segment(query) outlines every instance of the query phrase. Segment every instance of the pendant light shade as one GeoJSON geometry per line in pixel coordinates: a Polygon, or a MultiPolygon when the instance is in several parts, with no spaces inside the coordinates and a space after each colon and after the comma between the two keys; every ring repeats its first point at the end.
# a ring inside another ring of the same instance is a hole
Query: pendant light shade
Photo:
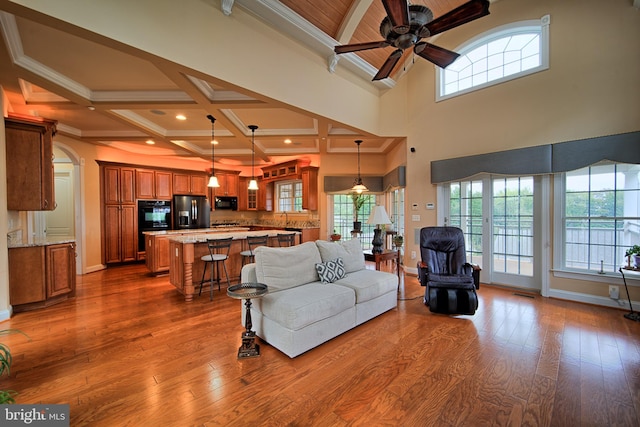
{"type": "Polygon", "coordinates": [[[215,118],[211,115],[207,115],[207,117],[211,122],[211,165],[212,163],[211,171],[211,175],[209,179],[208,186],[209,187],[217,188],[220,187],[219,183],[215,175],[214,162],[215,158],[214,147],[215,146],[214,141],[214,128],[215,118]]]}
{"type": "Polygon", "coordinates": [[[354,182],[354,186],[352,187],[352,191],[354,191],[359,194],[368,191],[368,188],[363,184],[360,173],[360,144],[364,141],[360,140],[354,140],[357,145],[358,150],[357,157],[358,175],[355,181],[354,182]]]}
{"type": "Polygon", "coordinates": [[[259,188],[257,182],[255,178],[254,169],[255,165],[254,161],[255,151],[255,130],[259,128],[258,127],[257,125],[248,125],[249,129],[251,129],[252,133],[252,177],[249,183],[248,188],[250,190],[258,190],[259,188]]]}

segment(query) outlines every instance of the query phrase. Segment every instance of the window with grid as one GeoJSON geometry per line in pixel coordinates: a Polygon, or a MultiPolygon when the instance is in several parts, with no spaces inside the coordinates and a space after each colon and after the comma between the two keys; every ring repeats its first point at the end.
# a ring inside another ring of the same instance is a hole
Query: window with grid
{"type": "MultiPolygon", "coordinates": [[[[342,240],[347,240],[352,237],[353,223],[355,221],[353,200],[351,194],[336,194],[332,196],[333,200],[333,230],[342,236],[342,240]]],[[[372,194],[367,194],[365,202],[359,213],[359,220],[362,224],[361,233],[355,235],[361,242],[364,251],[372,249],[373,232],[375,225],[366,223],[372,209],[376,204],[376,196],[372,194]]]]}
{"type": "Polygon", "coordinates": [[[483,265],[482,259],[483,245],[482,235],[483,231],[483,207],[482,203],[483,195],[483,184],[481,180],[471,181],[454,182],[449,184],[449,225],[461,228],[465,237],[465,247],[467,255],[467,261],[471,263],[478,264],[482,269],[483,265]]]}
{"type": "Polygon", "coordinates": [[[496,178],[492,179],[493,191],[493,220],[492,224],[493,230],[492,234],[493,242],[493,271],[528,276],[533,276],[534,258],[533,250],[534,244],[534,182],[533,177],[514,177],[512,178],[496,178]]]}
{"type": "Polygon", "coordinates": [[[617,273],[619,267],[628,263],[624,253],[630,247],[640,242],[640,165],[624,164],[618,163],[596,165],[565,173],[562,178],[564,187],[563,202],[564,215],[562,221],[562,227],[564,232],[563,255],[563,267],[570,270],[617,273]]]}
{"type": "Polygon", "coordinates": [[[441,100],[483,88],[547,69],[548,65],[548,33],[549,17],[545,16],[540,21],[528,21],[497,28],[474,39],[456,50],[460,55],[456,61],[444,69],[440,69],[436,75],[438,89],[437,94],[437,100],[441,100]]]}
{"type": "Polygon", "coordinates": [[[277,204],[277,212],[297,212],[302,210],[302,180],[297,180],[293,181],[280,182],[276,184],[277,204]]]}

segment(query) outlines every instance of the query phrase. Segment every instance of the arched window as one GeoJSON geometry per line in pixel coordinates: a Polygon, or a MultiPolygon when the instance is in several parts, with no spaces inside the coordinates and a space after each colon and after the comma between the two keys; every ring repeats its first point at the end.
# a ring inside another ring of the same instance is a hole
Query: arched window
{"type": "Polygon", "coordinates": [[[454,50],[460,54],[459,58],[445,69],[441,69],[436,73],[437,89],[436,101],[439,101],[544,70],[549,68],[548,61],[548,28],[551,18],[547,15],[538,20],[523,21],[499,27],[484,33],[472,39],[454,50]]]}

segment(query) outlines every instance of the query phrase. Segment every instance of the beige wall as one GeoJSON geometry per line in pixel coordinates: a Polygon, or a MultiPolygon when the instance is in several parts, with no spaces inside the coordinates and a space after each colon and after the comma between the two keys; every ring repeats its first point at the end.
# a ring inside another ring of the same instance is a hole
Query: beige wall
{"type": "MultiPolygon", "coordinates": [[[[491,28],[521,20],[538,19],[547,14],[551,16],[550,35],[550,68],[546,71],[440,102],[435,102],[435,67],[424,61],[417,61],[409,74],[408,109],[412,114],[408,124],[407,147],[416,146],[416,154],[408,153],[408,173],[407,204],[416,203],[420,206],[421,222],[407,224],[407,229],[436,224],[436,211],[425,211],[425,202],[436,202],[436,186],[430,184],[430,162],[435,160],[640,130],[640,57],[637,43],[640,38],[640,15],[628,0],[576,0],[554,1],[502,0],[491,4],[492,14],[454,31],[445,32],[435,43],[453,50],[466,40],[491,28]]],[[[607,284],[554,278],[550,272],[550,288],[601,296],[607,296],[607,284]]],[[[419,249],[407,241],[407,251],[419,249]]],[[[636,292],[634,300],[640,299],[640,292],[636,292]]]]}

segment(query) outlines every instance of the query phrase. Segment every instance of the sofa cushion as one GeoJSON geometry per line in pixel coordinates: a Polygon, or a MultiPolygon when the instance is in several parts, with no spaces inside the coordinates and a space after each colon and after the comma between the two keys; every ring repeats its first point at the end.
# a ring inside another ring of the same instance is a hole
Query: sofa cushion
{"type": "Polygon", "coordinates": [[[258,282],[265,284],[269,287],[269,292],[275,292],[312,282],[317,282],[319,278],[314,264],[322,262],[318,249],[314,242],[307,242],[299,245],[288,247],[274,247],[260,246],[254,250],[255,255],[256,275],[258,282]]]}
{"type": "Polygon", "coordinates": [[[332,242],[317,240],[316,244],[319,250],[323,262],[335,259],[339,257],[343,259],[345,266],[345,271],[349,273],[361,270],[365,268],[364,254],[359,239],[351,239],[346,241],[332,242]]]}
{"type": "Polygon", "coordinates": [[[290,330],[299,330],[309,325],[336,315],[355,306],[355,292],[347,287],[331,284],[322,284],[320,281],[289,289],[285,292],[279,292],[269,293],[262,298],[255,299],[253,307],[259,311],[265,316],[290,330]]]}
{"type": "Polygon", "coordinates": [[[334,260],[330,260],[325,262],[316,264],[316,269],[318,273],[320,280],[324,283],[332,283],[340,279],[344,278],[346,274],[343,259],[339,257],[334,260]]]}
{"type": "Polygon", "coordinates": [[[356,294],[356,303],[362,303],[378,297],[392,291],[397,291],[398,285],[398,275],[391,273],[367,269],[364,269],[359,271],[348,274],[345,278],[339,280],[333,284],[348,287],[354,290],[356,294]]]}

